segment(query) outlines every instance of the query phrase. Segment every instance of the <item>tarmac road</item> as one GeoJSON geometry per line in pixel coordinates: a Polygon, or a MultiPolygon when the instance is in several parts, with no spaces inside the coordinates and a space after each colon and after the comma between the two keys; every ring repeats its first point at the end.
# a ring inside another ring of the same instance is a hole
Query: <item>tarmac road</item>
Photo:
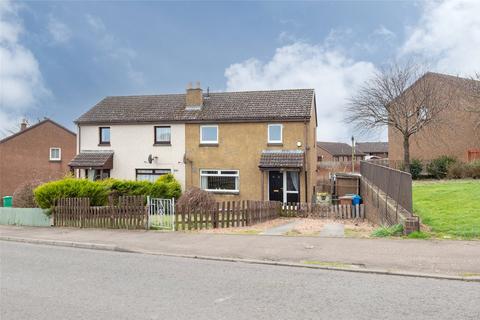
{"type": "Polygon", "coordinates": [[[357,273],[228,262],[212,261],[107,251],[101,251],[0,241],[0,316],[1,320],[14,319],[410,319],[480,319],[480,283],[357,273]]]}

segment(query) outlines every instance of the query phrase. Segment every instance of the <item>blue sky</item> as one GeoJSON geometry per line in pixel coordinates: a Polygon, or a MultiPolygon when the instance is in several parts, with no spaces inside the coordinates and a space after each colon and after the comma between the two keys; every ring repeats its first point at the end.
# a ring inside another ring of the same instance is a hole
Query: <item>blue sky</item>
{"type": "MultiPolygon", "coordinates": [[[[203,87],[213,91],[270,89],[300,87],[314,87],[317,93],[318,114],[320,119],[318,134],[320,140],[347,140],[354,132],[342,121],[348,97],[378,68],[392,60],[418,56],[427,61],[431,69],[454,74],[470,74],[480,69],[480,54],[471,53],[480,47],[480,1],[446,1],[421,2],[410,1],[384,2],[105,2],[1,2],[0,7],[0,109],[0,137],[17,128],[19,119],[26,117],[32,121],[47,116],[73,129],[73,120],[107,95],[152,94],[183,92],[188,82],[201,81],[203,87]]],[[[364,138],[385,139],[385,130],[364,138]]]]}

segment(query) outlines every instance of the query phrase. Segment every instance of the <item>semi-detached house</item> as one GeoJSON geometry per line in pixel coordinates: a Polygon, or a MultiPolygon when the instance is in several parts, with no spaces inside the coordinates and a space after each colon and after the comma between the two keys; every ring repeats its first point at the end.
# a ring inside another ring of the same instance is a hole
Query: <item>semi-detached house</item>
{"type": "Polygon", "coordinates": [[[184,189],[193,186],[212,192],[218,199],[239,200],[274,200],[287,202],[308,201],[312,199],[316,165],[316,130],[317,124],[314,89],[208,93],[198,87],[187,89],[186,94],[177,94],[107,97],[75,121],[78,127],[78,155],[69,163],[79,177],[98,179],[109,177],[125,179],[153,181],[163,174],[172,172],[184,189]]]}

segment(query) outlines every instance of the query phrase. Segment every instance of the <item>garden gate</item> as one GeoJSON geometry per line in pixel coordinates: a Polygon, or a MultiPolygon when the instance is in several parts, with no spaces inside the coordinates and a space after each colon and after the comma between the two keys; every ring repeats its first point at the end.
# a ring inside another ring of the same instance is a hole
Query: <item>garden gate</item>
{"type": "Polygon", "coordinates": [[[153,198],[147,197],[148,219],[148,229],[152,228],[162,230],[168,230],[175,231],[175,199],[165,199],[153,198]]]}

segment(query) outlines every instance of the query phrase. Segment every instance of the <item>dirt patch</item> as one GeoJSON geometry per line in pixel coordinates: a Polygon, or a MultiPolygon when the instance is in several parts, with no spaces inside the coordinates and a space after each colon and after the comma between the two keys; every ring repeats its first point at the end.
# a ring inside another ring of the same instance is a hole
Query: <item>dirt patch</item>
{"type": "Polygon", "coordinates": [[[261,223],[250,226],[240,227],[223,228],[203,230],[195,231],[201,233],[212,233],[233,234],[258,234],[263,232],[268,229],[276,227],[290,222],[297,219],[291,218],[276,218],[278,219],[271,220],[261,223]]]}
{"type": "Polygon", "coordinates": [[[348,220],[322,219],[300,218],[280,218],[250,226],[242,227],[212,229],[195,231],[193,232],[206,233],[237,234],[259,234],[269,229],[295,221],[297,223],[294,229],[286,233],[287,236],[318,236],[323,228],[325,224],[339,223],[344,224],[345,232],[345,237],[360,237],[364,238],[369,237],[376,226],[366,220],[348,220]]]}
{"type": "Polygon", "coordinates": [[[321,219],[310,219],[298,219],[299,223],[286,235],[303,235],[314,236],[318,235],[325,225],[326,224],[339,223],[344,225],[346,237],[369,237],[371,233],[375,228],[375,225],[365,220],[349,220],[321,219]]]}

